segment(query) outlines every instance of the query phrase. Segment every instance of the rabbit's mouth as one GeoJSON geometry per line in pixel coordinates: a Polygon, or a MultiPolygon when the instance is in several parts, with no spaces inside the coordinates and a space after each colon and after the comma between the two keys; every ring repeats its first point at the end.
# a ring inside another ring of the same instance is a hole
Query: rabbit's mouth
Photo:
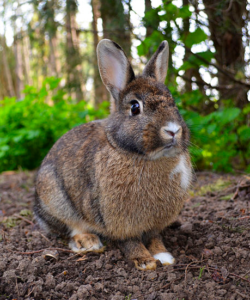
{"type": "Polygon", "coordinates": [[[181,148],[180,148],[178,143],[177,140],[173,140],[167,144],[148,154],[149,158],[153,160],[163,157],[173,157],[177,155],[181,152],[181,148]]]}
{"type": "Polygon", "coordinates": [[[176,144],[172,142],[173,143],[168,144],[164,146],[164,149],[170,149],[171,148],[176,144]]]}
{"type": "Polygon", "coordinates": [[[162,148],[164,149],[169,149],[177,145],[177,141],[174,137],[172,140],[172,141],[167,144],[162,148]]]}

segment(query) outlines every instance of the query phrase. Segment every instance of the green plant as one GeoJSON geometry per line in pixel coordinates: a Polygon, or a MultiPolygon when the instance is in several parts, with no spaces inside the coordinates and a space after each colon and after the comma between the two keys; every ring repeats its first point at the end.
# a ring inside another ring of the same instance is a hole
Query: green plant
{"type": "Polygon", "coordinates": [[[201,268],[200,267],[200,271],[199,274],[198,279],[201,279],[203,272],[205,268],[205,266],[201,268]]]}
{"type": "Polygon", "coordinates": [[[145,38],[137,48],[139,56],[146,56],[156,50],[162,40],[166,39],[169,43],[170,51],[169,69],[166,84],[171,92],[182,115],[190,129],[191,137],[190,153],[191,153],[194,166],[198,169],[211,169],[217,171],[231,172],[236,169],[250,172],[250,125],[249,121],[250,113],[250,103],[246,104],[244,108],[236,107],[235,99],[225,99],[220,96],[216,98],[212,95],[206,96],[203,89],[191,87],[191,91],[183,92],[183,88],[178,84],[177,80],[189,70],[195,69],[197,70],[206,69],[209,74],[208,65],[214,60],[216,55],[209,48],[200,52],[195,52],[193,46],[197,45],[201,45],[208,41],[208,37],[204,30],[204,26],[199,26],[192,32],[178,25],[178,20],[183,19],[190,18],[191,14],[190,7],[187,5],[180,8],[173,4],[172,1],[163,2],[161,5],[147,12],[143,20],[145,25],[154,29],[151,34],[145,38]],[[173,55],[176,51],[176,46],[185,48],[185,54],[188,54],[182,65],[177,67],[173,60],[173,55]]]}
{"type": "Polygon", "coordinates": [[[24,91],[26,97],[21,101],[17,102],[15,98],[6,98],[0,102],[0,172],[7,170],[14,170],[20,167],[27,169],[33,169],[39,166],[42,160],[55,142],[65,133],[72,128],[79,125],[96,119],[105,117],[108,114],[107,103],[104,103],[99,110],[95,110],[91,105],[84,101],[76,103],[70,99],[64,99],[65,95],[63,91],[57,88],[60,80],[52,77],[45,80],[41,89],[39,90],[31,86],[27,86],[24,91]],[[50,96],[54,91],[54,96],[50,96]]]}

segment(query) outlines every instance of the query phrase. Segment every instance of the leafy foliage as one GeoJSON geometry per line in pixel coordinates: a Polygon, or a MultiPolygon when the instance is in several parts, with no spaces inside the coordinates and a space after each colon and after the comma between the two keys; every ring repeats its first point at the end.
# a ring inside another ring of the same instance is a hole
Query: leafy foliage
{"type": "Polygon", "coordinates": [[[244,169],[250,173],[249,159],[250,155],[250,128],[247,122],[250,112],[250,103],[243,109],[237,108],[231,99],[226,100],[222,99],[216,100],[212,97],[207,96],[197,87],[193,87],[188,92],[178,86],[177,77],[184,72],[191,70],[197,71],[201,68],[205,69],[214,58],[215,60],[215,54],[208,49],[201,52],[189,53],[192,46],[201,44],[208,40],[208,37],[198,23],[192,32],[185,32],[178,24],[177,20],[179,17],[183,21],[191,16],[189,6],[184,6],[179,8],[170,1],[163,2],[162,5],[147,12],[144,18],[144,22],[145,26],[149,24],[158,24],[158,27],[137,47],[139,56],[146,56],[151,50],[155,51],[163,39],[168,40],[170,47],[170,53],[175,52],[175,48],[178,43],[185,46],[188,54],[183,64],[179,68],[175,68],[170,56],[168,77],[166,83],[173,96],[180,111],[189,126],[191,134],[191,141],[190,150],[195,168],[230,172],[236,169],[244,169]],[[161,25],[159,22],[166,21],[161,25]]]}
{"type": "Polygon", "coordinates": [[[207,39],[207,35],[205,33],[201,28],[197,28],[194,32],[190,32],[186,37],[184,40],[184,44],[185,43],[187,47],[191,48],[193,45],[198,44],[206,40],[207,39]]]}
{"type": "MultiPolygon", "coordinates": [[[[171,87],[173,94],[181,113],[189,126],[191,133],[191,143],[190,150],[193,160],[194,166],[200,169],[212,169],[218,171],[232,172],[235,169],[245,169],[249,172],[250,168],[247,164],[247,159],[250,155],[250,146],[249,142],[250,136],[250,129],[244,122],[247,109],[241,110],[235,107],[226,107],[218,109],[206,115],[192,110],[191,105],[198,106],[205,99],[198,89],[188,93],[179,93],[171,87]]],[[[224,103],[230,105],[230,100],[224,103]]],[[[250,109],[250,103],[248,107],[250,109]]]]}
{"type": "Polygon", "coordinates": [[[39,166],[42,160],[57,139],[72,128],[79,125],[93,120],[97,118],[103,118],[108,114],[107,103],[103,103],[102,107],[97,111],[89,104],[84,101],[75,104],[71,99],[64,99],[64,92],[59,89],[56,92],[60,80],[52,77],[45,80],[41,89],[37,90],[31,86],[27,86],[24,91],[25,96],[22,101],[16,102],[16,98],[6,98],[0,102],[0,171],[17,169],[19,167],[33,169],[39,166]],[[55,94],[51,98],[52,100],[48,102],[47,99],[52,93],[53,90],[55,94]]]}

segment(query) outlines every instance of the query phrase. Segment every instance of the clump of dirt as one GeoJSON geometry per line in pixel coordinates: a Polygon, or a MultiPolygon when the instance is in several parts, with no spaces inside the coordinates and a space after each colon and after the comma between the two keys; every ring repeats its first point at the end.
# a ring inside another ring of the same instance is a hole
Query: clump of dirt
{"type": "Polygon", "coordinates": [[[163,232],[164,241],[168,250],[176,257],[176,265],[162,267],[159,262],[157,270],[144,272],[136,270],[132,262],[125,260],[120,251],[111,244],[107,244],[107,250],[102,254],[89,253],[83,256],[77,255],[68,249],[67,241],[53,237],[47,237],[34,222],[32,212],[32,205],[34,198],[34,172],[6,172],[0,176],[0,299],[63,299],[78,300],[82,299],[143,300],[209,299],[214,300],[224,299],[231,300],[250,299],[250,212],[249,208],[250,198],[250,178],[246,176],[224,176],[211,173],[198,173],[196,181],[188,199],[177,221],[163,232]]]}

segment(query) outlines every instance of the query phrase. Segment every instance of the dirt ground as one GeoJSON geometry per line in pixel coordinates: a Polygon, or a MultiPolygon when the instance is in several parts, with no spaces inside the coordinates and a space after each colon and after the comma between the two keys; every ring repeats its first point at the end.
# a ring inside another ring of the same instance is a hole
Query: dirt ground
{"type": "Polygon", "coordinates": [[[0,175],[0,300],[7,299],[68,299],[72,300],[89,299],[93,300],[97,299],[128,300],[136,299],[183,300],[209,299],[214,300],[220,299],[233,300],[250,299],[250,177],[240,176],[219,175],[211,173],[199,173],[184,207],[177,221],[163,233],[165,243],[167,248],[176,257],[176,265],[162,267],[159,261],[157,271],[139,271],[135,269],[133,263],[125,260],[120,251],[110,244],[106,244],[107,248],[103,254],[89,254],[82,256],[73,254],[67,246],[67,240],[46,237],[35,223],[32,213],[32,205],[34,197],[34,172],[7,172],[0,175]]]}

